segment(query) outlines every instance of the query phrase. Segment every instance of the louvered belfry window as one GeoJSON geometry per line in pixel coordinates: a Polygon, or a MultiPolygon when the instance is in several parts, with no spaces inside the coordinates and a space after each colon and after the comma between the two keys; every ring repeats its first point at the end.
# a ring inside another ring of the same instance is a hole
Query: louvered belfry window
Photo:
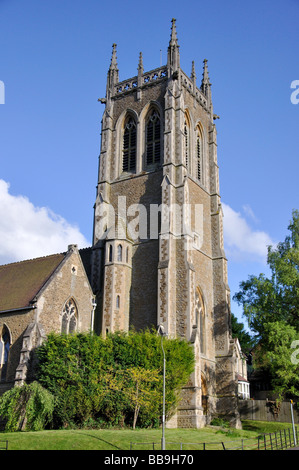
{"type": "Polygon", "coordinates": [[[201,181],[201,166],[202,164],[201,159],[201,155],[202,151],[200,134],[198,132],[197,137],[196,151],[197,155],[197,175],[196,175],[198,180],[201,181]]]}
{"type": "Polygon", "coordinates": [[[136,143],[137,139],[136,124],[133,118],[131,116],[127,121],[125,125],[123,140],[123,172],[136,172],[136,143]]]}
{"type": "Polygon", "coordinates": [[[189,130],[187,122],[185,120],[184,127],[184,144],[185,162],[187,170],[189,170],[189,130]]]}
{"type": "Polygon", "coordinates": [[[154,110],[151,114],[147,123],[146,130],[146,165],[149,166],[160,162],[161,139],[160,132],[160,118],[158,113],[154,110]]]}

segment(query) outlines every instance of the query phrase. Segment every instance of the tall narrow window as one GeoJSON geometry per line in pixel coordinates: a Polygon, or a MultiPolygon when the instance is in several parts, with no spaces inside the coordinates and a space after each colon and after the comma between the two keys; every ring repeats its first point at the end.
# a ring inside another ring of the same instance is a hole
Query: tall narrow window
{"type": "Polygon", "coordinates": [[[206,352],[206,324],[205,311],[202,296],[200,292],[199,288],[196,289],[195,304],[196,327],[199,328],[200,342],[200,352],[203,354],[207,353],[206,352]]]}
{"type": "Polygon", "coordinates": [[[120,297],[118,294],[116,297],[116,309],[120,309],[120,297]]]}
{"type": "Polygon", "coordinates": [[[184,126],[184,150],[185,164],[188,171],[189,169],[189,129],[187,121],[185,119],[184,126]]]}
{"type": "Polygon", "coordinates": [[[146,130],[146,165],[149,166],[160,162],[161,141],[160,130],[160,118],[157,112],[154,110],[151,114],[147,123],[146,130]]]}
{"type": "Polygon", "coordinates": [[[202,146],[201,137],[199,131],[197,133],[196,152],[197,168],[197,172],[196,176],[199,181],[202,182],[202,146]]]}
{"type": "Polygon", "coordinates": [[[109,245],[109,262],[112,262],[113,258],[113,249],[112,245],[109,245]]]}
{"type": "Polygon", "coordinates": [[[8,356],[11,342],[10,335],[9,331],[5,325],[2,328],[2,332],[0,338],[0,357],[1,377],[1,381],[5,381],[6,379],[7,368],[8,356]]]}
{"type": "Polygon", "coordinates": [[[73,333],[76,331],[77,327],[77,323],[78,317],[77,308],[73,299],[70,299],[65,303],[62,314],[61,333],[64,334],[73,333]]]}
{"type": "Polygon", "coordinates": [[[122,261],[122,246],[120,243],[117,248],[117,261],[120,262],[122,261]]]}
{"type": "Polygon", "coordinates": [[[136,152],[137,138],[136,123],[131,116],[126,122],[124,130],[123,143],[123,172],[136,172],[136,152]]]}

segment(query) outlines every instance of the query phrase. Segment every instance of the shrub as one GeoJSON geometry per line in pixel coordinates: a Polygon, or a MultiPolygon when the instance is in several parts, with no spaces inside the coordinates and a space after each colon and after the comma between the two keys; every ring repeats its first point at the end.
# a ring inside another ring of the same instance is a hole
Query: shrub
{"type": "MultiPolygon", "coordinates": [[[[162,413],[163,357],[161,347],[161,338],[154,332],[146,331],[138,333],[133,331],[129,333],[116,333],[108,335],[106,339],[95,335],[85,334],[65,335],[51,334],[38,350],[39,365],[38,370],[38,381],[55,396],[55,405],[53,420],[53,427],[82,426],[84,422],[99,422],[106,425],[121,425],[155,426],[162,413]]],[[[171,416],[177,404],[181,387],[187,383],[194,366],[193,347],[184,340],[163,338],[166,357],[166,415],[171,416]]]]}
{"type": "Polygon", "coordinates": [[[52,417],[54,408],[54,398],[52,394],[35,381],[35,382],[21,386],[17,386],[4,393],[0,399],[0,416],[6,420],[6,425],[5,430],[8,432],[12,432],[21,430],[34,431],[43,430],[47,424],[52,421],[52,417]]]}

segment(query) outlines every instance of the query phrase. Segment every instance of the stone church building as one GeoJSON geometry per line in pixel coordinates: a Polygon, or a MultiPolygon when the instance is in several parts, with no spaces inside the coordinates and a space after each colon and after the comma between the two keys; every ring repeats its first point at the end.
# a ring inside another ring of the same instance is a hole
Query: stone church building
{"type": "Polygon", "coordinates": [[[98,100],[104,104],[96,199],[94,209],[93,246],[80,251],[73,244],[65,253],[0,267],[0,358],[2,369],[0,387],[7,387],[31,378],[28,364],[30,353],[50,331],[65,332],[94,330],[98,334],[124,330],[163,326],[168,336],[185,338],[193,344],[196,361],[195,371],[182,391],[180,406],[168,425],[182,427],[203,427],[213,415],[225,414],[238,427],[236,361],[230,327],[230,294],[227,278],[227,263],[223,246],[222,213],[219,190],[216,131],[207,61],[203,62],[202,80],[197,81],[193,62],[190,77],[180,68],[180,53],[175,22],[173,18],[166,65],[144,72],[141,52],[136,75],[120,82],[115,43],[107,79],[106,96],[98,100]]]}

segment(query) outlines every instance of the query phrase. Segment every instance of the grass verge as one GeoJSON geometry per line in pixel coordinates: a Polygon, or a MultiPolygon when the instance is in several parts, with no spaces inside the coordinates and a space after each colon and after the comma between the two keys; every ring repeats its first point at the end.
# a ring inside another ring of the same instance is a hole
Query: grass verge
{"type": "MultiPolygon", "coordinates": [[[[155,450],[160,450],[161,430],[151,429],[108,429],[98,430],[92,429],[84,430],[51,430],[39,432],[32,432],[0,433],[0,441],[8,440],[8,450],[106,450],[111,451],[130,450],[130,443],[134,442],[133,450],[152,450],[155,442],[155,450]]],[[[211,427],[200,429],[166,429],[166,449],[171,450],[180,450],[179,443],[183,443],[182,450],[201,450],[204,442],[207,449],[222,449],[221,441],[227,446],[237,447],[243,438],[243,444],[247,444],[249,449],[256,441],[258,435],[262,433],[273,432],[286,427],[290,428],[290,423],[269,423],[254,421],[243,421],[243,430],[236,430],[231,428],[211,427]]]]}

